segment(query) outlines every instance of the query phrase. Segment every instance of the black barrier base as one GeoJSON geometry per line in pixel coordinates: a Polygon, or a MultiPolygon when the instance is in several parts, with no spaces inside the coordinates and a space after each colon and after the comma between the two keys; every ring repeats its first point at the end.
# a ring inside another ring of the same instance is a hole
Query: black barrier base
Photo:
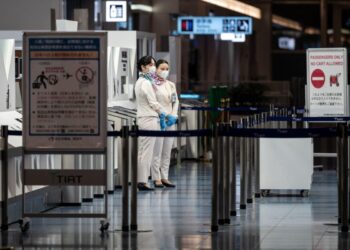
{"type": "Polygon", "coordinates": [[[114,194],[114,190],[108,190],[108,194],[114,194]]]}
{"type": "Polygon", "coordinates": [[[249,198],[251,199],[247,199],[247,202],[248,204],[253,203],[253,199],[249,198]]]}
{"type": "Polygon", "coordinates": [[[218,222],[219,225],[224,225],[225,223],[225,219],[219,219],[218,222]]]}
{"type": "Polygon", "coordinates": [[[232,216],[237,216],[237,212],[235,211],[231,211],[230,214],[232,216]]]}
{"type": "Polygon", "coordinates": [[[225,220],[225,224],[230,224],[230,219],[225,219],[224,222],[225,220]]]}
{"type": "Polygon", "coordinates": [[[10,228],[9,227],[8,225],[1,225],[0,229],[2,230],[0,231],[6,231],[10,228]]]}
{"type": "Polygon", "coordinates": [[[122,231],[126,232],[129,231],[129,226],[122,226],[122,231]]]}
{"type": "Polygon", "coordinates": [[[241,204],[240,207],[240,209],[246,209],[246,204],[241,204]]]}
{"type": "Polygon", "coordinates": [[[341,218],[338,218],[338,224],[341,224],[341,218]]]}
{"type": "Polygon", "coordinates": [[[349,226],[341,226],[341,232],[348,232],[349,230],[349,226]]]}
{"type": "Polygon", "coordinates": [[[104,198],[104,194],[94,194],[94,198],[104,198]]]}
{"type": "Polygon", "coordinates": [[[212,225],[211,228],[212,233],[213,232],[217,232],[219,228],[217,225],[212,225]]]}
{"type": "Polygon", "coordinates": [[[131,225],[130,228],[131,231],[137,231],[138,230],[138,226],[136,225],[131,225]]]}
{"type": "Polygon", "coordinates": [[[122,186],[120,185],[115,185],[115,189],[122,189],[122,186]]]}
{"type": "Polygon", "coordinates": [[[255,193],[255,198],[261,198],[261,194],[259,193],[255,193]]]}
{"type": "Polygon", "coordinates": [[[86,203],[84,202],[93,202],[93,198],[84,198],[83,197],[82,202],[86,203]]]}

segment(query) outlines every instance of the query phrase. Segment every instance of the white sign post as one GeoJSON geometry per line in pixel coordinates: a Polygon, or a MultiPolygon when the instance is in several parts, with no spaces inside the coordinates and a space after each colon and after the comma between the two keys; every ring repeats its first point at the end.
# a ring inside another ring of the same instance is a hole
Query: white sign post
{"type": "Polygon", "coordinates": [[[106,33],[24,33],[24,55],[25,59],[24,66],[24,124],[23,133],[25,150],[70,152],[75,151],[86,151],[103,152],[106,148],[106,109],[107,105],[106,90],[106,33]]]}
{"type": "Polygon", "coordinates": [[[348,84],[347,73],[347,50],[344,48],[319,48],[315,49],[307,49],[307,80],[306,103],[307,108],[310,117],[345,116],[349,116],[348,84]]]}

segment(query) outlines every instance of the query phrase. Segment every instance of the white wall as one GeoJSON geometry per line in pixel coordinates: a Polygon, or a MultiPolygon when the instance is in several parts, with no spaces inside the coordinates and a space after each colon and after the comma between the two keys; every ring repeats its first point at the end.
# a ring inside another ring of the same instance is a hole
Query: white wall
{"type": "Polygon", "coordinates": [[[44,29],[49,30],[50,28],[50,9],[52,8],[56,10],[56,19],[63,19],[63,4],[64,0],[0,0],[0,30],[40,30],[44,29]]]}

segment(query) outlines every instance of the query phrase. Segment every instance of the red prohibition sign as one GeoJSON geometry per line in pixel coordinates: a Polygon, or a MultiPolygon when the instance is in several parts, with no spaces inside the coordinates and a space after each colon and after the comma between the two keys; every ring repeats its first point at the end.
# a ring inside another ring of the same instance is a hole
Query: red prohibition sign
{"type": "Polygon", "coordinates": [[[311,76],[311,80],[312,84],[315,88],[322,88],[325,82],[325,76],[324,72],[320,69],[316,69],[312,72],[311,76]]]}

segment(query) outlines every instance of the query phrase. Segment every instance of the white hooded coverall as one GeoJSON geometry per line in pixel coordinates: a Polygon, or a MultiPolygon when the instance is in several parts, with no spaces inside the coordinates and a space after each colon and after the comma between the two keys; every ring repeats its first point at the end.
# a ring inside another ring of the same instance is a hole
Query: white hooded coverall
{"type": "MultiPolygon", "coordinates": [[[[153,156],[153,160],[151,166],[151,175],[153,180],[168,179],[169,168],[172,148],[174,140],[174,137],[156,137],[156,139],[153,156]]],[[[160,85],[155,85],[155,89],[156,97],[161,106],[164,108],[164,112],[168,115],[170,114],[178,118],[178,109],[179,103],[175,84],[172,82],[167,80],[160,85]]],[[[166,130],[175,130],[176,124],[166,128],[166,130]]]]}
{"type": "MultiPolygon", "coordinates": [[[[149,80],[141,76],[137,81],[135,85],[135,90],[137,106],[137,123],[140,130],[160,130],[159,115],[160,113],[165,112],[159,103],[156,98],[155,91],[153,83],[149,80]]],[[[147,183],[150,172],[150,168],[156,140],[156,137],[139,137],[138,144],[138,183],[147,183]]]]}

